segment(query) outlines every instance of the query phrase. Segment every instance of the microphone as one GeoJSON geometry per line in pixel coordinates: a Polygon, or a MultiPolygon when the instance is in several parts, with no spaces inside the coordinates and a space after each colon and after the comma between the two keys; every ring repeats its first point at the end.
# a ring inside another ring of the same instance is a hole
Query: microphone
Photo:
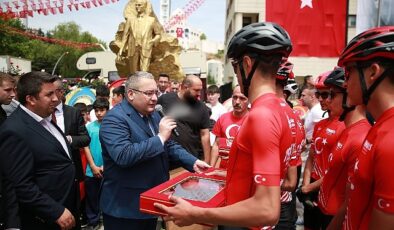
{"type": "MultiPolygon", "coordinates": [[[[155,111],[159,113],[161,117],[164,117],[165,115],[163,111],[163,109],[162,105],[157,104],[155,107],[155,111]]],[[[177,137],[179,137],[180,134],[179,133],[175,127],[172,131],[173,134],[177,137]]]]}

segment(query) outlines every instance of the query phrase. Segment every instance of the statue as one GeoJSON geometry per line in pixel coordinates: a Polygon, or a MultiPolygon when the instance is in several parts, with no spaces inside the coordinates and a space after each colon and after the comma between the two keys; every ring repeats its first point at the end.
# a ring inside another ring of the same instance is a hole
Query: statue
{"type": "Polygon", "coordinates": [[[125,22],[120,23],[118,30],[115,36],[115,41],[110,42],[110,48],[117,56],[115,62],[120,76],[126,76],[137,71],[144,71],[151,72],[155,77],[162,73],[166,73],[175,79],[181,79],[183,76],[179,61],[179,54],[181,50],[177,39],[170,36],[165,33],[163,28],[153,11],[151,3],[147,0],[130,0],[126,6],[124,12],[125,22]]]}

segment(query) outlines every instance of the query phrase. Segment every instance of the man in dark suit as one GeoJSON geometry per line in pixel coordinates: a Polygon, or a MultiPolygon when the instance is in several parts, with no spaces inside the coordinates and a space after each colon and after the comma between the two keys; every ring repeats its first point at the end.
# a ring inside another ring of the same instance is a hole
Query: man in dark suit
{"type": "Polygon", "coordinates": [[[56,123],[66,136],[67,140],[71,147],[72,152],[72,156],[75,164],[77,179],[83,182],[85,173],[84,174],[83,170],[80,153],[80,148],[88,146],[90,142],[90,138],[86,129],[83,118],[78,110],[73,107],[64,104],[65,98],[64,94],[65,90],[61,79],[59,77],[55,82],[56,90],[56,94],[59,100],[59,104],[56,106],[55,117],[54,119],[56,123]]]}
{"type": "MultiPolygon", "coordinates": [[[[18,215],[18,207],[15,194],[12,188],[10,181],[3,177],[1,169],[0,171],[0,230],[11,228],[20,228],[20,225],[18,215]]],[[[10,104],[12,100],[15,96],[15,79],[11,75],[4,73],[0,72],[0,127],[7,117],[7,115],[1,106],[10,104]]]]}
{"type": "Polygon", "coordinates": [[[19,212],[22,225],[22,229],[72,229],[75,225],[75,213],[77,213],[78,204],[77,189],[78,183],[75,177],[75,169],[70,148],[65,137],[62,132],[51,120],[51,115],[58,101],[55,83],[56,77],[44,72],[31,72],[21,76],[17,86],[18,98],[21,104],[3,124],[0,131],[0,162],[4,175],[12,182],[20,208],[19,212]]]}
{"type": "Polygon", "coordinates": [[[161,118],[155,110],[155,106],[157,102],[157,85],[152,75],[146,72],[137,72],[128,78],[126,85],[126,93],[125,98],[122,102],[107,113],[101,124],[100,141],[102,146],[104,166],[104,174],[100,200],[100,205],[103,212],[105,230],[156,230],[157,216],[141,213],[139,200],[141,193],[169,179],[169,161],[176,161],[181,163],[186,169],[199,171],[200,169],[210,167],[206,163],[198,160],[179,145],[169,139],[172,131],[176,126],[175,120],[168,117],[161,118]]]}

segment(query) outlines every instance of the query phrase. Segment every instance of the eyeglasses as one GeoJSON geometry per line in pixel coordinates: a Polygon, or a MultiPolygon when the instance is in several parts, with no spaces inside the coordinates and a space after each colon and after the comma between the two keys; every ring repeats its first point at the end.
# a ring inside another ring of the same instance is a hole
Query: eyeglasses
{"type": "Polygon", "coordinates": [[[325,100],[329,98],[330,96],[330,92],[326,91],[321,91],[323,92],[318,91],[315,93],[315,97],[319,99],[319,97],[320,97],[325,100]]]}
{"type": "Polygon", "coordinates": [[[158,93],[158,90],[152,90],[142,91],[135,89],[130,89],[132,90],[143,94],[149,98],[152,98],[155,94],[157,97],[158,93]]]}
{"type": "Polygon", "coordinates": [[[343,92],[337,91],[330,91],[330,98],[335,98],[335,96],[339,94],[343,94],[343,92]]]}

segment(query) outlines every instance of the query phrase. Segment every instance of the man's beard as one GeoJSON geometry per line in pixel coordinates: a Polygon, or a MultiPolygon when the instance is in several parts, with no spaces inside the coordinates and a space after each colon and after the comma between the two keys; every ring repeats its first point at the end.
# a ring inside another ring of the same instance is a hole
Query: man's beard
{"type": "Polygon", "coordinates": [[[184,95],[184,98],[186,102],[187,103],[191,105],[193,105],[197,103],[199,101],[188,91],[186,91],[184,95]]]}

